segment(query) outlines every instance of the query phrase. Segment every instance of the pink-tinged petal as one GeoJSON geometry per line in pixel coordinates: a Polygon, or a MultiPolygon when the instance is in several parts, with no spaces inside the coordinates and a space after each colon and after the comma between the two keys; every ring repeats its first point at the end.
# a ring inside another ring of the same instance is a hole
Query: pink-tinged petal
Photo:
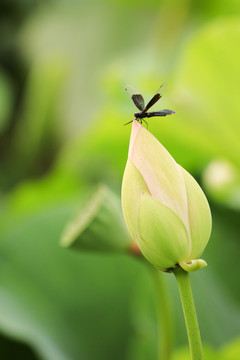
{"type": "Polygon", "coordinates": [[[152,196],[177,214],[183,222],[189,233],[188,212],[186,190],[184,178],[179,166],[169,153],[153,135],[136,121],[133,121],[129,152],[129,157],[141,174],[152,196]]]}
{"type": "Polygon", "coordinates": [[[133,124],[132,124],[130,140],[129,148],[128,157],[131,158],[131,155],[133,151],[133,147],[135,142],[135,140],[137,136],[139,131],[142,127],[142,125],[138,122],[135,120],[133,120],[133,124]]]}
{"type": "Polygon", "coordinates": [[[212,226],[212,222],[210,209],[206,198],[202,190],[194,178],[183,168],[179,166],[184,176],[187,192],[188,207],[190,230],[191,228],[191,246],[189,250],[189,254],[192,259],[196,259],[201,255],[209,240],[210,235],[212,226]]]}

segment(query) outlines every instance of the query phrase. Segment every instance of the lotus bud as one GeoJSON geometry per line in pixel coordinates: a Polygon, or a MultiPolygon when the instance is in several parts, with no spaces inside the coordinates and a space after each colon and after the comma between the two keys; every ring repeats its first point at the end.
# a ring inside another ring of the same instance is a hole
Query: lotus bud
{"type": "Polygon", "coordinates": [[[134,119],[131,134],[128,158],[122,182],[122,208],[127,227],[131,235],[148,261],[158,268],[167,271],[179,266],[188,271],[194,271],[207,265],[204,260],[199,259],[208,242],[211,231],[211,212],[205,196],[199,185],[192,176],[177,163],[163,146],[153,135],[134,119]]]}

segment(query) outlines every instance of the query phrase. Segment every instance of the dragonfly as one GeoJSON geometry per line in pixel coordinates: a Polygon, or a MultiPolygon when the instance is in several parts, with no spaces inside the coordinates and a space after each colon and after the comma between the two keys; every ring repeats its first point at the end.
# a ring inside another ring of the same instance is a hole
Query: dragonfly
{"type": "MultiPolygon", "coordinates": [[[[135,105],[140,111],[141,112],[135,112],[134,114],[135,120],[137,120],[141,125],[144,121],[145,122],[148,128],[148,124],[145,118],[148,118],[158,116],[165,116],[170,115],[175,113],[175,111],[167,109],[165,109],[158,111],[153,111],[149,112],[148,110],[162,97],[162,94],[165,89],[167,83],[163,83],[160,87],[156,93],[152,98],[147,104],[145,107],[145,102],[143,96],[132,87],[133,86],[127,85],[125,89],[131,98],[135,105]]],[[[125,125],[129,124],[133,122],[133,119],[125,124],[123,125],[125,125]]]]}

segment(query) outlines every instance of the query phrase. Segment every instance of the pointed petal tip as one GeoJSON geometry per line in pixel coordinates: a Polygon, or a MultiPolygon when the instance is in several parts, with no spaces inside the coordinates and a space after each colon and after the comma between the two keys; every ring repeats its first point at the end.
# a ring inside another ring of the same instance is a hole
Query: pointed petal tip
{"type": "Polygon", "coordinates": [[[131,134],[130,139],[129,150],[128,157],[131,159],[134,146],[135,140],[140,129],[144,127],[135,119],[133,119],[131,134]]]}
{"type": "Polygon", "coordinates": [[[133,122],[133,126],[142,127],[142,126],[134,117],[133,122]]]}

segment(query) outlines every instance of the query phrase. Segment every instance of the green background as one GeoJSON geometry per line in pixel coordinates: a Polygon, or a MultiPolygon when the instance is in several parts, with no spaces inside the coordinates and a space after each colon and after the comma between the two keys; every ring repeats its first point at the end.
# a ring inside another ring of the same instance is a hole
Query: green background
{"type": "MultiPolygon", "coordinates": [[[[154,109],[169,108],[176,111],[176,116],[149,119],[149,129],[177,160],[184,167],[199,181],[207,196],[212,210],[213,226],[212,236],[203,256],[209,267],[191,275],[195,300],[207,359],[238,360],[240,355],[240,291],[239,283],[240,223],[240,109],[239,105],[240,83],[240,3],[236,0],[205,1],[197,0],[170,1],[140,0],[67,1],[5,0],[0,3],[0,199],[0,346],[2,359],[93,360],[109,359],[130,360],[157,359],[156,313],[152,280],[147,267],[139,260],[126,255],[76,251],[62,248],[59,244],[63,230],[82,205],[87,194],[100,183],[108,185],[119,198],[122,177],[126,161],[131,127],[122,125],[132,119],[135,108],[123,88],[130,83],[149,99],[164,81],[168,84],[165,95],[154,109]]],[[[177,287],[173,275],[163,274],[168,285],[175,326],[174,360],[188,359],[187,340],[177,287]]]]}

